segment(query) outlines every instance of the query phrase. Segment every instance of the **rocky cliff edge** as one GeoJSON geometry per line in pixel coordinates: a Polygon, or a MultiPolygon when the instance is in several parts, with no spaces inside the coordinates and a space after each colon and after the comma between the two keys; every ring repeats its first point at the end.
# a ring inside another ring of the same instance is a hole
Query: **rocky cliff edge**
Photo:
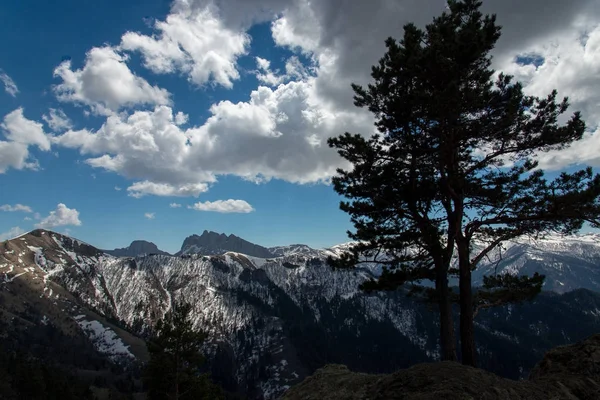
{"type": "Polygon", "coordinates": [[[282,400],[401,400],[554,400],[600,400],[600,333],[575,344],[558,347],[548,352],[532,371],[528,380],[516,381],[505,379],[480,369],[465,366],[452,362],[424,363],[387,375],[372,375],[352,372],[342,365],[328,365],[318,370],[312,375],[286,392],[282,400]]]}

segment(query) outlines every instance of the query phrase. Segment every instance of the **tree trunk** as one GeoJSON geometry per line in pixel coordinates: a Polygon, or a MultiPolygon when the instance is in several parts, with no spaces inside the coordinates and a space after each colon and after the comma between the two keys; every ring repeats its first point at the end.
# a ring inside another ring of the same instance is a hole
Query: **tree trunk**
{"type": "Polygon", "coordinates": [[[469,245],[466,239],[462,238],[457,241],[459,264],[460,314],[460,333],[462,360],[463,365],[476,366],[476,355],[474,333],[474,317],[471,272],[469,245]]]}
{"type": "Polygon", "coordinates": [[[440,335],[441,357],[442,361],[457,361],[456,348],[454,329],[452,307],[449,296],[449,292],[447,276],[447,270],[438,267],[436,283],[436,288],[438,296],[438,303],[440,315],[440,335]]]}

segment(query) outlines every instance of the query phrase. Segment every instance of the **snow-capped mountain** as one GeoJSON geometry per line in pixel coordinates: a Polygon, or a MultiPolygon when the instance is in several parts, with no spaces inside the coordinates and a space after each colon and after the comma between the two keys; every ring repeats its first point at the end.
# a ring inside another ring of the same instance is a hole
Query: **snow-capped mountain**
{"type": "MultiPolygon", "coordinates": [[[[0,309],[8,315],[18,315],[21,302],[37,312],[33,323],[55,325],[86,338],[98,352],[112,362],[129,362],[147,357],[139,339],[126,331],[143,337],[169,309],[174,299],[183,299],[194,304],[194,326],[208,331],[210,340],[206,348],[213,376],[225,387],[250,399],[272,399],[325,363],[342,363],[357,371],[386,372],[436,358],[438,354],[436,317],[430,306],[406,297],[403,291],[367,294],[358,291],[358,284],[378,274],[377,265],[350,271],[334,271],[326,263],[326,259],[348,250],[350,243],[319,250],[297,245],[267,249],[269,257],[260,257],[229,251],[223,254],[207,255],[186,253],[179,256],[156,255],[122,258],[113,257],[81,241],[45,230],[38,230],[0,244],[0,309]]],[[[561,295],[548,293],[541,295],[534,303],[483,311],[479,316],[477,336],[482,365],[502,375],[517,378],[525,373],[547,348],[574,340],[600,329],[600,296],[586,290],[561,295]]],[[[535,243],[509,243],[498,265],[507,272],[523,271],[531,263],[563,256],[562,264],[536,264],[542,269],[562,271],[561,279],[575,286],[577,274],[595,274],[600,247],[594,238],[584,240],[547,238],[535,243]]],[[[256,250],[251,242],[243,245],[256,250]]]]}
{"type": "MultiPolygon", "coordinates": [[[[99,282],[85,282],[80,280],[76,271],[86,271],[90,276],[94,274],[94,266],[104,257],[109,257],[97,249],[81,241],[43,230],[36,230],[20,236],[14,239],[0,243],[0,324],[8,319],[12,322],[5,326],[4,338],[24,340],[22,330],[37,325],[53,332],[53,338],[63,335],[71,338],[73,348],[77,349],[91,357],[82,343],[83,338],[92,345],[98,354],[113,363],[125,365],[137,359],[142,361],[148,358],[143,341],[105,319],[100,303],[94,302],[96,286],[99,282]]],[[[49,339],[41,337],[38,342],[49,339]]]]}
{"type": "Polygon", "coordinates": [[[536,272],[546,275],[544,290],[554,291],[559,293],[563,293],[580,288],[584,288],[600,292],[600,234],[591,234],[567,236],[550,234],[537,240],[532,240],[525,238],[508,242],[504,244],[503,248],[493,252],[480,266],[474,273],[474,286],[482,283],[484,275],[507,273],[515,275],[530,275],[536,272]]]}

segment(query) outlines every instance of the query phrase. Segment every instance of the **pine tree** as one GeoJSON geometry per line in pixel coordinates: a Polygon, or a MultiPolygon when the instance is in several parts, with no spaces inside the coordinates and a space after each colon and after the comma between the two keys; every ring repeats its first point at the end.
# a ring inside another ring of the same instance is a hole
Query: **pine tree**
{"type": "Polygon", "coordinates": [[[504,242],[525,235],[535,237],[551,231],[569,234],[580,230],[585,222],[600,228],[600,177],[589,168],[548,180],[535,159],[536,154],[566,147],[584,135],[586,125],[577,111],[562,125],[557,121],[568,109],[568,98],[558,101],[556,90],[543,99],[525,95],[521,84],[500,72],[494,81],[490,52],[501,35],[495,16],[480,13],[481,0],[450,0],[446,11],[422,30],[410,23],[405,26],[402,40],[387,39],[385,56],[372,69],[373,82],[366,88],[353,84],[355,106],[368,108],[375,116],[379,133],[367,138],[347,133],[328,141],[354,168],[347,170],[339,169],[333,180],[334,189],[350,201],[341,201],[341,209],[350,214],[355,230],[349,236],[359,242],[346,257],[332,262],[334,266],[351,268],[362,262],[377,262],[386,265],[380,278],[362,285],[365,290],[393,289],[410,282],[416,287],[423,280],[433,280],[436,288],[432,297],[439,303],[442,358],[452,360],[453,342],[452,315],[448,305],[456,296],[448,289],[448,275],[457,274],[459,278],[460,330],[462,362],[469,365],[476,365],[473,319],[480,309],[533,298],[541,289],[544,277],[538,274],[531,277],[491,276],[485,278],[484,287],[473,294],[471,274],[481,261],[504,242]],[[459,268],[451,268],[451,258],[456,254],[459,268]]]}
{"type": "Polygon", "coordinates": [[[181,302],[174,304],[171,310],[157,323],[155,336],[147,343],[151,358],[144,371],[144,379],[148,392],[148,400],[218,399],[223,398],[220,388],[213,384],[206,374],[201,374],[198,369],[205,359],[201,352],[201,347],[206,337],[205,333],[194,330],[190,315],[192,308],[190,304],[181,302]]]}

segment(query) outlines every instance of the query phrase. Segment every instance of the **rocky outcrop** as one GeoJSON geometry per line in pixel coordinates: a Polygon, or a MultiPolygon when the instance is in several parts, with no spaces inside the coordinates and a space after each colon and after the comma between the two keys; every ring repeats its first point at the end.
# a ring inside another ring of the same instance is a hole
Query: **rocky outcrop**
{"type": "Polygon", "coordinates": [[[591,400],[600,398],[600,334],[571,345],[558,347],[548,352],[543,359],[532,371],[528,381],[515,381],[502,378],[483,370],[451,362],[425,363],[387,375],[375,375],[355,373],[340,365],[329,365],[316,371],[313,375],[286,392],[282,399],[287,400],[393,400],[436,400],[445,399],[484,400],[560,400],[591,400]]]}
{"type": "Polygon", "coordinates": [[[118,257],[134,257],[144,255],[158,254],[159,255],[170,255],[170,254],[159,249],[154,243],[143,240],[135,240],[127,247],[123,248],[119,248],[112,250],[104,250],[105,253],[118,257]]]}
{"type": "Polygon", "coordinates": [[[263,258],[269,258],[274,256],[267,248],[252,243],[234,235],[227,235],[205,230],[201,236],[193,235],[186,238],[183,243],[180,251],[176,255],[189,254],[215,255],[227,253],[228,251],[240,253],[251,256],[263,258]]]}

